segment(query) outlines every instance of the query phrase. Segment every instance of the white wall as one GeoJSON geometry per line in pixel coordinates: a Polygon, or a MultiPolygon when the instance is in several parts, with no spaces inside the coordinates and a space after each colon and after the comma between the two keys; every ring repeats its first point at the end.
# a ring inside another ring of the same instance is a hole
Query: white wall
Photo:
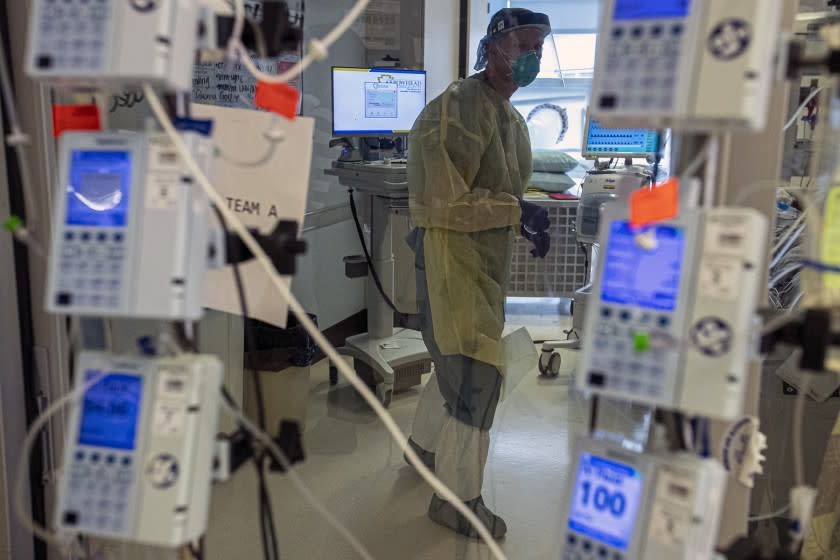
{"type": "Polygon", "coordinates": [[[458,42],[459,24],[459,3],[454,0],[426,0],[424,11],[424,66],[428,73],[427,78],[427,96],[430,100],[442,93],[447,86],[457,78],[459,40],[458,42]]]}
{"type": "MultiPolygon", "coordinates": [[[[364,284],[360,279],[348,280],[343,273],[343,256],[362,253],[351,221],[344,222],[307,232],[304,236],[308,244],[307,254],[298,260],[298,271],[292,282],[292,291],[301,301],[307,312],[317,315],[320,329],[325,329],[365,308],[364,284]]],[[[340,37],[330,50],[330,55],[327,60],[313,64],[303,74],[302,113],[315,119],[315,126],[307,213],[317,213],[325,209],[349,204],[347,189],[339,184],[337,178],[323,174],[339,156],[341,148],[329,148],[328,144],[332,137],[332,99],[331,66],[365,66],[365,51],[358,23],[340,37]]],[[[326,35],[352,6],[356,0],[321,0],[306,3],[305,40],[326,35]]]]}
{"type": "Polygon", "coordinates": [[[303,236],[309,246],[306,254],[298,260],[298,272],[292,279],[292,290],[307,312],[317,315],[319,328],[323,330],[351,316],[365,308],[365,282],[363,278],[351,279],[345,278],[343,256],[362,253],[353,221],[346,220],[336,224],[308,231],[303,236]]]}

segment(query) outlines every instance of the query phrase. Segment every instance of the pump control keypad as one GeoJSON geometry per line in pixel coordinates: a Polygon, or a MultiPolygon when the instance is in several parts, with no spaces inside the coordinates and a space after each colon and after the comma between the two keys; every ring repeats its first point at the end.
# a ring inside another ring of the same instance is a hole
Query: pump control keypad
{"type": "Polygon", "coordinates": [[[108,22],[111,10],[111,0],[53,0],[41,3],[43,7],[35,34],[38,38],[33,64],[36,70],[49,72],[56,70],[76,72],[83,74],[94,73],[102,68],[106,58],[106,40],[109,27],[108,22]]]}
{"type": "Polygon", "coordinates": [[[593,389],[600,389],[615,393],[640,396],[645,400],[657,400],[670,398],[666,393],[668,385],[666,375],[669,369],[675,369],[677,356],[675,343],[668,330],[672,321],[670,314],[605,305],[601,308],[596,325],[592,330],[594,350],[590,369],[587,373],[586,384],[593,389]]]}
{"type": "Polygon", "coordinates": [[[134,454],[92,447],[81,447],[76,450],[69,472],[65,473],[66,479],[66,493],[65,508],[61,515],[63,524],[68,528],[120,534],[128,531],[131,498],[134,485],[134,454]]]}
{"type": "Polygon", "coordinates": [[[611,35],[607,39],[609,45],[605,62],[605,70],[602,74],[601,98],[597,100],[600,110],[668,110],[673,108],[680,58],[685,30],[681,19],[620,25],[614,22],[611,35]]]}
{"type": "Polygon", "coordinates": [[[624,554],[601,543],[590,539],[575,532],[569,532],[566,537],[566,541],[562,558],[564,560],[625,560],[624,554]]]}
{"type": "Polygon", "coordinates": [[[126,258],[126,249],[123,229],[101,229],[67,228],[60,246],[59,268],[57,279],[56,305],[60,307],[73,308],[116,309],[121,306],[122,276],[126,258]]]}

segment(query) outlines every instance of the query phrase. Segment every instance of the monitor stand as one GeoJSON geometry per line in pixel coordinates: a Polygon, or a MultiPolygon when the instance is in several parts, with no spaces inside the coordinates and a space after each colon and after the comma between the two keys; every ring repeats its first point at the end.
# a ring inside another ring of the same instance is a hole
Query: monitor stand
{"type": "MultiPolygon", "coordinates": [[[[431,358],[419,331],[406,328],[394,328],[394,313],[380,293],[370,274],[366,283],[368,332],[348,337],[338,353],[354,358],[354,367],[359,375],[375,383],[377,397],[386,407],[390,404],[394,390],[419,384],[422,375],[431,371],[431,358]]],[[[407,202],[408,196],[405,165],[336,164],[325,173],[338,177],[341,184],[354,188],[357,192],[357,204],[368,198],[371,203],[371,238],[370,257],[384,287],[393,294],[394,262],[390,221],[391,207],[397,201],[407,202]]],[[[330,381],[333,385],[337,380],[337,370],[332,363],[330,369],[330,381]]]]}

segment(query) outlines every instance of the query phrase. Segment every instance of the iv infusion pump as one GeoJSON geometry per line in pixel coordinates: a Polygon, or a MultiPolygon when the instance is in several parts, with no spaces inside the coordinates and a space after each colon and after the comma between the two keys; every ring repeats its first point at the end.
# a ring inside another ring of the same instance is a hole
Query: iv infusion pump
{"type": "Polygon", "coordinates": [[[85,86],[112,83],[120,85],[148,81],[180,91],[191,90],[192,70],[197,43],[199,4],[196,0],[32,0],[26,59],[27,74],[34,78],[65,86],[85,86]]]}
{"type": "Polygon", "coordinates": [[[563,560],[708,560],[712,555],[719,523],[726,473],[722,466],[713,459],[702,459],[687,453],[639,454],[604,441],[581,438],[576,441],[570,484],[567,490],[568,507],[562,527],[564,533],[563,560]]]}
{"type": "Polygon", "coordinates": [[[594,305],[588,305],[580,371],[576,382],[580,390],[608,397],[721,419],[734,419],[740,414],[745,390],[749,360],[756,345],[755,326],[763,276],[760,266],[766,252],[767,218],[750,208],[684,209],[678,218],[636,229],[630,226],[626,205],[617,201],[604,204],[599,236],[602,253],[593,286],[594,305]]]}
{"type": "MultiPolygon", "coordinates": [[[[209,204],[203,191],[196,185],[170,140],[162,133],[105,132],[89,133],[66,132],[59,140],[59,170],[46,299],[46,308],[53,313],[98,316],[170,319],[199,319],[202,313],[201,298],[204,273],[208,266],[209,204]]],[[[213,148],[210,138],[194,132],[181,132],[182,136],[198,162],[205,170],[211,165],[213,148]]]]}
{"type": "Polygon", "coordinates": [[[61,530],[162,546],[179,546],[204,534],[207,523],[220,390],[223,379],[222,364],[215,356],[187,355],[172,358],[124,357],[85,351],[78,356],[76,387],[88,385],[82,399],[71,406],[54,523],[61,530]]]}
{"type": "Polygon", "coordinates": [[[591,108],[595,118],[610,126],[671,128],[679,130],[711,131],[737,128],[759,130],[765,126],[782,8],[781,0],[607,0],[604,5],[597,49],[591,108]]]}

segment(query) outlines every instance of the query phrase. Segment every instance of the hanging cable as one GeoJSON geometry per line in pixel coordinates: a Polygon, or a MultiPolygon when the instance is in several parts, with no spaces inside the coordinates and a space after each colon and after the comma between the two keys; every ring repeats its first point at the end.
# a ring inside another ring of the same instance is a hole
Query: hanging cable
{"type": "Polygon", "coordinates": [[[46,253],[37,233],[36,204],[34,194],[27,149],[30,139],[28,135],[24,133],[20,126],[10,74],[6,59],[5,38],[0,29],[0,93],[3,99],[3,105],[9,124],[10,132],[5,139],[6,143],[13,148],[16,155],[24,200],[24,214],[28,223],[24,224],[13,216],[6,224],[6,228],[10,230],[17,240],[33,250],[38,256],[45,257],[46,253]]]}
{"type": "MultiPolygon", "coordinates": [[[[271,502],[267,487],[265,476],[265,454],[261,452],[254,454],[253,462],[257,473],[260,526],[264,560],[279,560],[278,544],[271,502]]],[[[241,313],[245,327],[245,346],[251,360],[256,360],[255,339],[243,282],[239,265],[239,256],[234,254],[232,267],[241,313]]],[[[259,371],[251,370],[255,389],[258,420],[261,431],[267,431],[264,395],[259,371]]],[[[223,216],[216,205],[212,206],[226,239],[230,237],[230,232],[223,216]]]]}
{"type": "Polygon", "coordinates": [[[796,121],[799,115],[807,106],[810,101],[820,93],[823,89],[822,87],[818,87],[810,93],[803,102],[794,112],[790,119],[785,123],[782,130],[787,131],[796,121]]]}
{"type": "Polygon", "coordinates": [[[791,509],[791,505],[788,504],[778,510],[771,513],[747,517],[749,522],[756,522],[760,521],[773,519],[777,518],[781,516],[791,509]]]}
{"type": "Polygon", "coordinates": [[[14,505],[14,510],[20,524],[36,537],[53,546],[61,553],[65,548],[75,540],[69,535],[70,541],[66,540],[37,523],[28,513],[25,495],[25,482],[28,478],[26,474],[30,456],[35,442],[51,418],[69,404],[80,401],[88,390],[108,375],[105,371],[91,376],[85,383],[79,383],[77,387],[61,396],[35,418],[24,437],[18,457],[13,493],[14,505]]]}
{"type": "Polygon", "coordinates": [[[656,142],[653,171],[651,183],[651,188],[655,186],[657,182],[658,178],[659,170],[662,157],[661,155],[662,147],[662,137],[664,133],[661,131],[657,131],[656,138],[656,142]]]}
{"type": "Polygon", "coordinates": [[[356,4],[348,11],[332,31],[320,39],[313,39],[308,43],[309,50],[295,66],[278,75],[269,74],[262,71],[257,68],[246,49],[241,42],[241,34],[244,27],[245,9],[244,0],[234,0],[235,8],[236,22],[243,22],[235,27],[229,43],[229,50],[237,52],[241,62],[252,75],[259,81],[271,84],[286,83],[303,73],[314,61],[326,59],[329,54],[329,49],[338,38],[351,27],[354,21],[362,15],[370,0],[357,0],[356,4]]]}
{"type": "Polygon", "coordinates": [[[347,541],[363,560],[373,560],[372,556],[358,540],[326,507],[312,492],[304,483],[282,450],[268,434],[258,428],[243,412],[241,408],[234,401],[226,388],[222,387],[222,409],[236,419],[239,425],[265,446],[268,453],[284,467],[287,476],[310,506],[316,511],[347,541]]]}

